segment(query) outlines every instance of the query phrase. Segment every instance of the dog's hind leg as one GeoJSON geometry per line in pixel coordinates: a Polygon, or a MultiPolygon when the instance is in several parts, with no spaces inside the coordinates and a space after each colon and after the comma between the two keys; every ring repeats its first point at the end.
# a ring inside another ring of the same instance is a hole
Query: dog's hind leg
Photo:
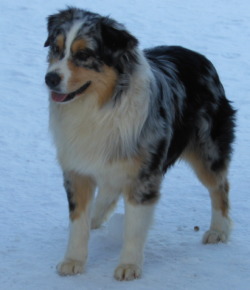
{"type": "Polygon", "coordinates": [[[193,140],[190,143],[184,154],[186,158],[191,164],[199,179],[208,188],[211,197],[212,213],[210,229],[205,234],[203,238],[203,243],[211,243],[226,242],[229,237],[231,225],[229,214],[229,185],[227,177],[228,173],[228,167],[230,162],[232,150],[232,142],[234,141],[235,111],[225,97],[223,88],[219,81],[218,76],[214,75],[214,85],[206,81],[207,87],[204,87],[204,101],[209,95],[211,99],[216,100],[216,105],[211,103],[198,112],[196,121],[193,126],[194,130],[193,140]]]}
{"type": "Polygon", "coordinates": [[[211,201],[212,212],[210,229],[204,234],[203,239],[204,244],[211,243],[226,242],[229,237],[231,225],[229,214],[229,199],[228,195],[229,191],[229,184],[227,178],[227,168],[225,167],[219,170],[213,170],[210,163],[205,160],[197,151],[189,151],[184,154],[183,158],[190,163],[201,182],[206,186],[210,193],[211,201]]]}
{"type": "Polygon", "coordinates": [[[100,227],[104,221],[108,219],[109,215],[111,214],[115,207],[119,198],[120,194],[120,189],[117,189],[110,185],[106,183],[101,185],[97,196],[94,205],[93,214],[91,220],[91,227],[92,229],[96,229],[100,227]]]}
{"type": "Polygon", "coordinates": [[[57,267],[58,273],[61,275],[72,275],[77,274],[83,272],[87,257],[88,253],[88,245],[90,226],[90,217],[91,203],[94,193],[95,188],[95,184],[93,180],[89,177],[80,175],[74,172],[68,172],[64,174],[64,185],[67,193],[69,205],[70,215],[70,230],[68,244],[64,259],[57,267]]]}

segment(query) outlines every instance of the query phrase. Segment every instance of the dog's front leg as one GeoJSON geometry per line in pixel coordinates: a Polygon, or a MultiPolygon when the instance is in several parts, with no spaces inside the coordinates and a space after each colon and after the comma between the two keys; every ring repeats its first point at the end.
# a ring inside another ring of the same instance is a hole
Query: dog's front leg
{"type": "Polygon", "coordinates": [[[125,224],[124,241],[119,266],[116,268],[114,276],[117,280],[131,280],[139,278],[141,275],[143,259],[143,255],[144,247],[148,231],[152,220],[154,208],[154,204],[148,205],[134,205],[127,200],[126,199],[125,206],[125,224]]]}
{"type": "Polygon", "coordinates": [[[159,188],[161,180],[161,176],[148,176],[142,174],[141,177],[132,184],[126,188],[124,192],[125,196],[125,224],[124,241],[119,266],[115,269],[114,277],[118,280],[132,280],[140,277],[142,269],[144,247],[148,231],[152,221],[155,204],[159,196],[159,188]]]}
{"type": "Polygon", "coordinates": [[[72,275],[77,274],[83,272],[87,257],[88,253],[88,245],[90,226],[90,216],[91,202],[93,197],[95,186],[94,182],[90,177],[82,176],[74,172],[68,172],[64,174],[64,185],[67,193],[69,205],[70,215],[70,228],[68,244],[64,259],[61,263],[58,264],[57,268],[59,275],[72,275]]]}

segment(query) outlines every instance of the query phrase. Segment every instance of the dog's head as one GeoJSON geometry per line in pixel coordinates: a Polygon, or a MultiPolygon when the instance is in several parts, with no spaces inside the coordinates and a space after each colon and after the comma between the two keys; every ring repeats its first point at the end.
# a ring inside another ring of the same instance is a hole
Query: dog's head
{"type": "Polygon", "coordinates": [[[132,71],[137,59],[136,48],[139,42],[124,27],[124,26],[109,18],[83,10],[73,8],[69,8],[54,15],[48,16],[48,37],[44,45],[50,48],[48,57],[49,67],[45,77],[45,81],[50,90],[51,98],[56,102],[67,102],[73,99],[77,96],[84,96],[93,94],[97,95],[99,104],[102,105],[111,100],[114,95],[119,93],[117,88],[125,89],[121,87],[126,83],[126,79],[132,71]]]}

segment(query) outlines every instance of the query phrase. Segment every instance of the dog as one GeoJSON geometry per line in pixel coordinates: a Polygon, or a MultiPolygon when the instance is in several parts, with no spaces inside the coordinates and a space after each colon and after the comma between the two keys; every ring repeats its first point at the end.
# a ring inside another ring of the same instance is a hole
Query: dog
{"type": "Polygon", "coordinates": [[[125,212],[124,239],[119,264],[115,270],[114,277],[118,280],[134,280],[142,275],[143,251],[148,231],[153,218],[154,209],[160,195],[160,188],[165,172],[178,160],[184,160],[190,164],[200,181],[209,190],[212,207],[211,225],[203,237],[203,244],[227,242],[230,233],[228,168],[231,159],[235,128],[235,111],[227,98],[215,68],[209,60],[200,54],[178,46],[160,46],[144,50],[139,49],[138,41],[123,25],[108,17],[72,7],[68,7],[47,18],[48,37],[44,47],[49,47],[48,60],[48,69],[44,78],[49,90],[50,127],[57,152],[57,158],[63,173],[65,187],[69,204],[70,226],[68,245],[64,259],[56,268],[60,275],[71,275],[83,272],[88,253],[88,244],[90,229],[99,228],[113,210],[120,196],[124,198],[125,212]],[[95,198],[96,187],[98,192],[95,198]]]}

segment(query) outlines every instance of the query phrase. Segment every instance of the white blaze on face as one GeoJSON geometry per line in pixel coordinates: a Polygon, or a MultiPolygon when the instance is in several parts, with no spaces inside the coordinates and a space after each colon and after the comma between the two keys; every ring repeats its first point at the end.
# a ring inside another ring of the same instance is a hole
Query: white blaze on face
{"type": "Polygon", "coordinates": [[[48,69],[48,72],[56,72],[61,76],[62,80],[60,84],[60,92],[66,94],[71,92],[68,89],[68,82],[71,76],[71,72],[69,68],[68,67],[68,59],[70,58],[71,52],[71,46],[73,42],[76,37],[79,30],[82,25],[82,22],[77,22],[72,25],[72,26],[66,35],[65,45],[64,52],[64,57],[58,61],[54,63],[51,64],[48,69]]]}

